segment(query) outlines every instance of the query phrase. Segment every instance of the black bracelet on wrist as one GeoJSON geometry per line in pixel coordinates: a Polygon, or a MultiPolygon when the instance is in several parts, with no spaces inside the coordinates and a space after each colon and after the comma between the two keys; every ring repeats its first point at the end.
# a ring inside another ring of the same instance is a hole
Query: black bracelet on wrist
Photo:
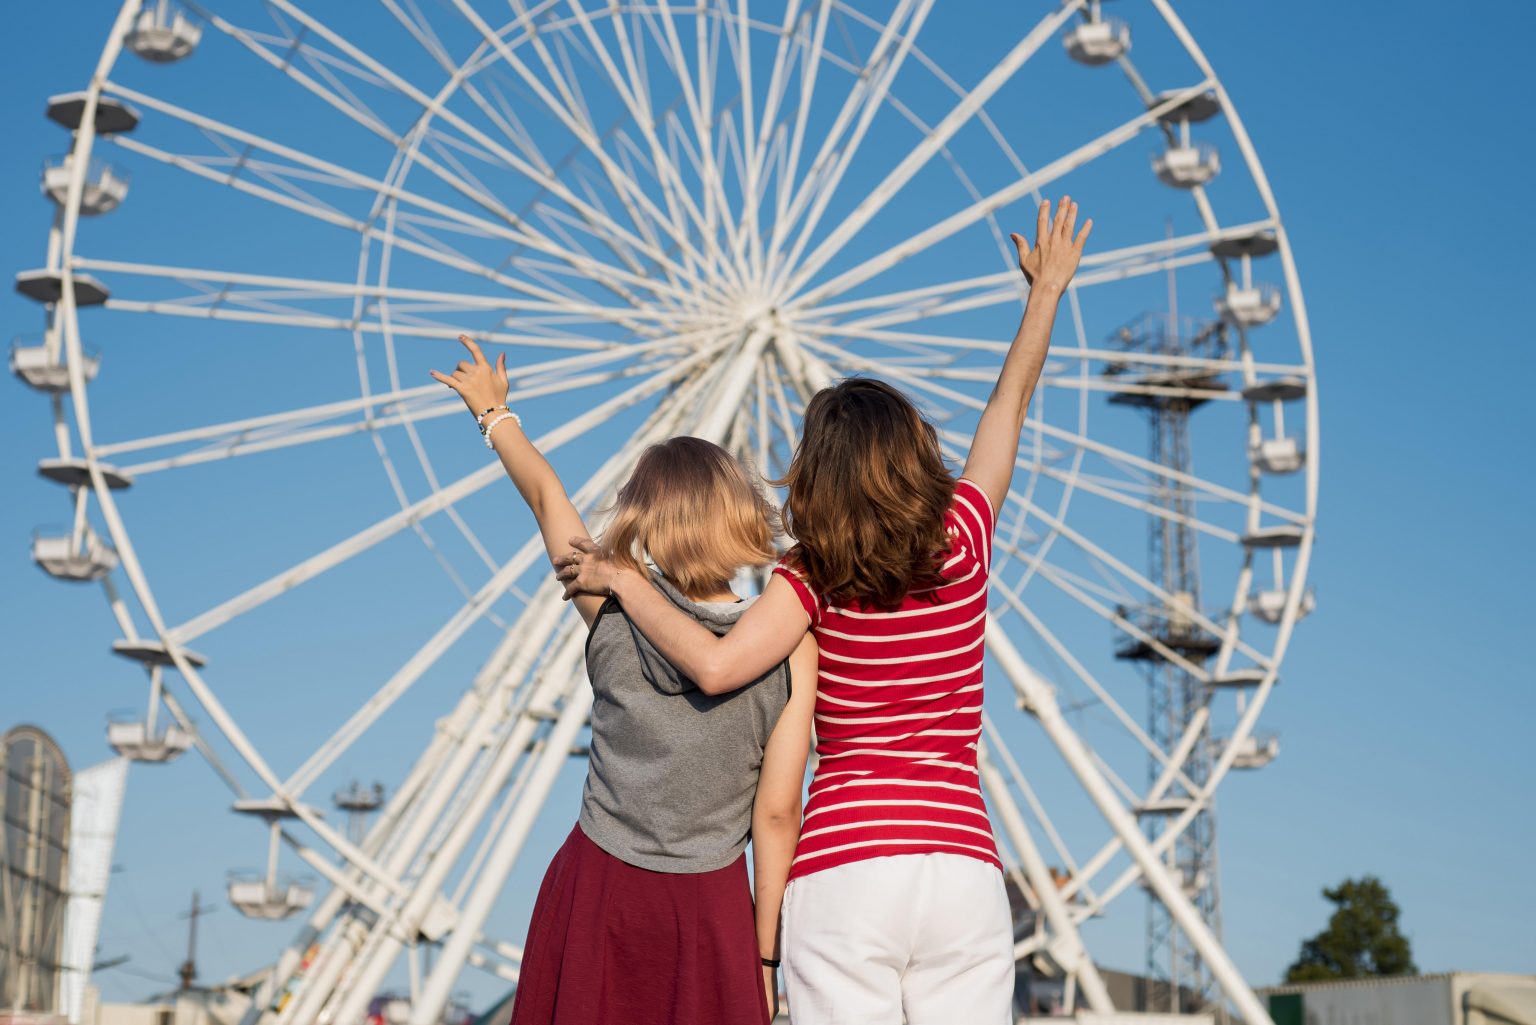
{"type": "Polygon", "coordinates": [[[762,966],[773,968],[778,968],[782,965],[780,960],[763,957],[761,960],[762,966]]]}

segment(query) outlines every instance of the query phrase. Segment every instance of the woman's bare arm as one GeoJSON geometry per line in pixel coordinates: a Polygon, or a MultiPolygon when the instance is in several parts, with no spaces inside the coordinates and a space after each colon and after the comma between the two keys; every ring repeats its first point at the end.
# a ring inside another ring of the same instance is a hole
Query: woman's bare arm
{"type": "Polygon", "coordinates": [[[1038,211],[1036,243],[1031,248],[1019,234],[1012,234],[1019,255],[1020,267],[1031,285],[1020,326],[1005,358],[1000,375],[979,420],[962,475],[978,483],[994,504],[994,515],[1000,511],[1011,482],[1021,433],[1027,410],[1046,357],[1058,304],[1076,270],[1093,221],[1088,220],[1074,239],[1077,205],[1064,196],[1053,221],[1048,201],[1038,211]]]}
{"type": "MultiPolygon", "coordinates": [[[[811,741],[818,669],[818,648],[811,636],[805,636],[790,658],[791,696],[766,745],[753,811],[752,835],[756,925],[760,954],[765,959],[778,960],[782,900],[801,827],[802,797],[805,770],[811,741]]],[[[771,1009],[776,1012],[777,988],[773,970],[765,966],[765,987],[771,1009]]]]}
{"type": "Polygon", "coordinates": [[[794,652],[810,627],[805,612],[790,584],[774,575],[763,593],[726,635],[719,637],[680,611],[639,572],[613,564],[596,543],[584,536],[572,536],[569,546],[577,550],[556,558],[557,575],[565,582],[567,597],[613,594],[621,603],[628,618],[671,664],[708,695],[732,691],[758,678],[794,652]]]}
{"type": "MultiPolygon", "coordinates": [[[[517,419],[508,418],[497,424],[491,434],[492,446],[517,489],[535,516],[551,562],[567,550],[563,541],[574,534],[586,535],[586,528],[554,469],[523,431],[517,419]]],[[[450,376],[432,370],[431,376],[451,388],[462,398],[472,414],[479,417],[485,410],[505,406],[508,386],[504,352],[493,366],[487,361],[479,345],[467,336],[461,335],[459,339],[469,351],[471,359],[459,362],[450,376]]],[[[585,595],[575,600],[578,611],[589,626],[602,604],[601,597],[585,595]]],[[[484,418],[487,425],[502,413],[499,409],[484,418]]]]}

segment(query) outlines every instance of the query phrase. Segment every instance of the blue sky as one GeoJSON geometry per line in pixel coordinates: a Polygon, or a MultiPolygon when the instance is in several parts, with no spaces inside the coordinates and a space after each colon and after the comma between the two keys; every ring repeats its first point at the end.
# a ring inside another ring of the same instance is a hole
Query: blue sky
{"type": "MultiPolygon", "coordinates": [[[[1504,2],[1449,18],[1443,5],[1399,3],[1388,18],[1364,5],[1194,3],[1180,8],[1243,115],[1276,193],[1296,254],[1312,322],[1322,402],[1324,456],[1319,537],[1312,574],[1320,609],[1300,626],[1263,724],[1282,735],[1281,758],[1223,788],[1219,813],[1227,946],[1253,983],[1273,982],[1327,913],[1319,889],[1351,874],[1376,873],[1394,890],[1421,970],[1536,971],[1536,893],[1527,868],[1536,833],[1529,800],[1536,773],[1528,742],[1535,679],[1520,645],[1532,566],[1524,551],[1535,497],[1519,451],[1530,431],[1531,325],[1522,308],[1536,219],[1524,180],[1533,151],[1519,120],[1534,98],[1530,75],[1489,42],[1527,37],[1536,24],[1528,5],[1504,2]]],[[[26,556],[31,529],[63,518],[58,494],[32,471],[52,443],[42,402],[8,376],[0,385],[0,628],[9,657],[0,704],[0,727],[31,720],[56,735],[77,767],[102,759],[105,714],[143,705],[140,679],[105,650],[116,633],[99,592],[52,582],[26,556]]],[[[138,998],[172,975],[184,942],[179,914],[194,887],[219,902],[226,869],[259,864],[263,844],[252,826],[227,814],[227,793],[191,757],[167,768],[134,767],[102,940],[103,956],[132,952],[128,966],[97,977],[108,999],[138,998]]],[[[220,465],[189,492],[135,500],[133,523],[207,504],[174,533],[144,531],[147,564],[178,567],[177,550],[197,553],[198,565],[157,576],[172,619],[232,593],[232,585],[362,525],[391,502],[376,470],[362,491],[326,486],[341,460],[373,458],[364,444],[294,454],[281,493],[220,465]]],[[[421,547],[402,538],[300,613],[272,613],[262,634],[226,642],[218,654],[227,662],[281,652],[282,676],[233,676],[231,699],[254,735],[292,734],[295,751],[356,704],[356,689],[312,686],[346,672],[348,649],[399,661],[425,636],[415,605],[369,598],[405,578],[428,604],[454,596],[421,547]],[[315,608],[348,609],[317,624],[315,608]]],[[[11,11],[3,67],[7,147],[0,161],[0,249],[7,272],[42,264],[49,209],[35,185],[39,158],[62,149],[62,134],[41,117],[44,96],[84,85],[111,17],[111,4],[83,0],[67,24],[40,4],[11,11]]],[[[103,338],[105,406],[176,426],[281,407],[255,400],[312,373],[346,373],[350,346],[320,352],[285,337],[258,351],[256,332],[235,332],[206,358],[196,331],[177,331],[154,363],[103,338]],[[148,400],[168,386],[175,410],[148,400]]],[[[210,980],[252,967],[292,929],[248,923],[226,906],[203,923],[201,969],[210,980]]],[[[502,933],[521,935],[528,893],[564,828],[555,814],[528,848],[510,884],[502,933]]],[[[1139,968],[1140,912],[1117,904],[1120,926],[1090,926],[1088,940],[1115,967],[1139,968]]],[[[455,654],[407,705],[407,717],[440,715],[476,657],[455,654]]],[[[956,4],[930,27],[938,51],[963,55],[980,4],[956,4]]],[[[219,266],[194,211],[184,211],[144,246],[203,245],[198,262],[219,266]]],[[[13,336],[41,330],[37,308],[6,290],[0,297],[0,323],[13,336]]],[[[254,220],[227,225],[226,248],[261,254],[264,225],[254,220]]],[[[1048,135],[1058,98],[1044,95],[1021,113],[1048,135]]],[[[175,203],[153,178],[136,179],[129,201],[175,203]]],[[[562,468],[590,466],[604,453],[594,445],[561,453],[562,468]]],[[[574,808],[580,771],[567,773],[553,799],[574,808]]],[[[361,759],[340,768],[370,779],[385,763],[361,759]]],[[[260,105],[231,92],[209,97],[232,108],[260,105]]],[[[284,252],[294,266],[322,262],[313,254],[284,252]]],[[[473,635],[483,653],[495,632],[484,624],[473,635]]],[[[415,742],[405,724],[383,742],[415,742]]],[[[552,423],[559,405],[535,410],[552,423]]],[[[467,984],[477,998],[497,987],[467,984]]]]}

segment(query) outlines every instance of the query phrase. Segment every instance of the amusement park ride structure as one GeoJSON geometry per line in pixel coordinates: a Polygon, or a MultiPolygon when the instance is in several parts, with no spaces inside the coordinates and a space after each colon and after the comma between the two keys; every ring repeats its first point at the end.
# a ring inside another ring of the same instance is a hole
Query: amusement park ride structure
{"type": "Polygon", "coordinates": [[[110,647],[148,675],[146,716],[110,726],[111,746],[137,762],[169,762],[195,746],[266,833],[266,869],[230,882],[230,901],[253,918],[304,917],[253,1003],[247,1023],[355,1023],[404,955],[413,1025],[435,1023],[467,966],[515,981],[520,948],[489,930],[491,913],[565,763],[579,755],[592,698],[582,670],[582,629],[548,578],[536,533],[510,555],[493,556],[463,510],[503,475],[494,460],[453,480],[441,477],[429,425],[460,413],[438,385],[402,385],[399,360],[465,330],[515,353],[512,404],[559,400],[562,416],[534,440],[551,452],[618,422],[624,441],[573,494],[579,508],[598,510],[647,443],[682,432],[718,440],[767,473],[783,469],[805,401],[821,384],[850,373],[880,373],[923,401],[952,455],[963,451],[1004,347],[976,323],[1001,323],[1024,297],[1003,218],[1026,222],[1044,190],[1126,174],[1125,144],[1154,137],[1158,149],[1135,174],[1192,212],[1186,233],[1120,241],[1086,255],[1044,376],[1000,524],[987,636],[992,703],[980,752],[981,777],[1015,883],[1035,907],[1017,955],[1067,980],[1068,1003],[1112,1009],[1081,932],[1127,892],[1149,894],[1148,964],[1171,1005],[1191,991],[1256,1023],[1269,1020],[1221,946],[1213,803],[1230,770],[1263,767],[1279,747],[1254,731],[1309,593],[1319,439],[1311,341],[1292,253],[1263,169],[1222,83],[1167,0],[1130,0],[1042,3],[1038,22],[1005,38],[994,62],[950,74],[944,45],[920,46],[945,16],[933,0],[626,3],[443,0],[429,16],[412,0],[326,6],[306,0],[208,0],[196,7],[125,0],[85,90],[49,98],[46,115],[71,133],[68,153],[44,167],[42,190],[57,205],[43,266],[17,275],[16,288],[43,308],[43,338],[12,350],[12,370],[50,404],[57,450],[38,466],[71,502],[71,526],[34,538],[33,558],[53,578],[101,585],[121,635],[110,647]],[[219,660],[192,647],[401,534],[419,537],[464,601],[292,771],[281,773],[219,686],[219,660]],[[376,452],[400,507],[202,612],[172,620],[136,550],[122,496],[236,456],[277,463],[300,448],[360,438],[376,452]],[[357,356],[357,394],[253,417],[137,435],[92,404],[92,388],[120,360],[154,360],[153,349],[115,347],[111,330],[136,315],[195,319],[210,336],[237,325],[350,339],[357,356]],[[384,790],[343,789],[337,762],[482,620],[500,636],[404,773],[384,790]],[[208,248],[174,264],[94,255],[87,218],[134,214],[129,174],[102,156],[112,149],[134,164],[135,179],[183,182],[208,248]],[[997,121],[1041,65],[1069,74],[1090,102],[1110,103],[1101,75],[1124,79],[1107,127],[1026,162],[997,121]],[[351,241],[353,261],[328,280],[250,267],[215,244],[220,203],[351,241]],[[1135,287],[1167,280],[1213,294],[1212,319],[1139,318],[1135,287]],[[1075,791],[1045,796],[1018,739],[1030,721],[1046,741],[1075,791]],[[195,71],[246,77],[245,96],[272,89],[273,103],[218,113],[234,92],[198,88],[195,71]],[[332,788],[355,828],[337,829],[312,800],[332,788]],[[297,857],[322,885],[286,878],[280,864],[297,857]],[[1150,458],[1131,421],[1117,406],[1151,419],[1150,458]],[[1086,321],[1129,325],[1095,346],[1086,321]],[[93,306],[98,345],[85,347],[79,317],[93,306]],[[403,451],[428,483],[414,490],[400,469],[403,451]],[[1124,683],[1131,664],[1142,668],[1144,703],[1124,683]],[[374,167],[343,141],[369,138],[374,167]],[[475,555],[458,566],[444,537],[475,555]]]}

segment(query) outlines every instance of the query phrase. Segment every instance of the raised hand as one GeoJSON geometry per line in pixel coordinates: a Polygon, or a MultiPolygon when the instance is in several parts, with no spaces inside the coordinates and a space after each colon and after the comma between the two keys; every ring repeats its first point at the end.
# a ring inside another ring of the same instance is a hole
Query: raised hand
{"type": "Polygon", "coordinates": [[[434,370],[429,372],[432,377],[449,387],[461,397],[472,414],[479,416],[488,409],[504,406],[508,390],[508,378],[505,362],[505,353],[500,353],[494,367],[489,363],[479,345],[466,335],[461,334],[458,339],[470,353],[470,359],[460,361],[450,376],[434,370]]]}
{"type": "Polygon", "coordinates": [[[570,600],[582,594],[604,596],[610,593],[613,577],[618,568],[596,542],[586,536],[572,536],[569,541],[572,550],[567,553],[553,558],[557,578],[564,584],[563,599],[570,600]]]}
{"type": "Polygon", "coordinates": [[[1067,196],[1063,196],[1053,219],[1050,201],[1043,202],[1038,210],[1036,240],[1033,247],[1017,232],[1010,235],[1017,249],[1020,268],[1032,289],[1045,288],[1064,291],[1078,268],[1085,242],[1093,226],[1092,218],[1088,219],[1074,237],[1079,206],[1067,196]]]}

